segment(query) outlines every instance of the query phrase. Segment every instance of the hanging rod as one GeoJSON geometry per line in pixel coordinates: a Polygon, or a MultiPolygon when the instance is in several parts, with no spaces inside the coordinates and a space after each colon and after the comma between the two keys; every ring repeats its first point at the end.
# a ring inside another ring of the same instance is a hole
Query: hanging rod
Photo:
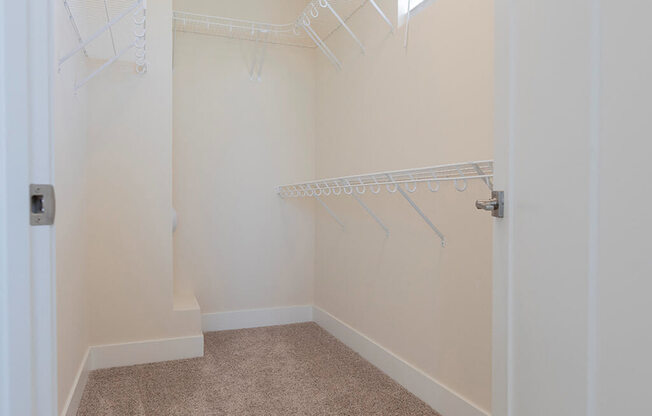
{"type": "Polygon", "coordinates": [[[455,182],[456,189],[461,192],[466,190],[468,180],[477,179],[489,184],[493,175],[493,160],[487,160],[479,161],[442,165],[413,169],[382,172],[318,180],[306,182],[277,186],[277,193],[284,198],[320,196],[341,195],[342,191],[349,196],[354,189],[361,196],[368,188],[372,194],[378,194],[383,186],[391,193],[396,192],[396,186],[403,185],[409,193],[415,192],[417,184],[426,183],[432,192],[438,191],[440,182],[455,182]]]}
{"type": "Polygon", "coordinates": [[[446,244],[445,236],[410,197],[409,194],[416,192],[420,184],[425,184],[431,193],[439,191],[441,183],[453,183],[456,190],[463,193],[468,187],[468,182],[474,180],[482,181],[489,189],[493,190],[493,160],[482,160],[412,169],[380,172],[311,181],[277,186],[276,191],[281,198],[315,197],[332,217],[344,228],[342,222],[320,197],[325,196],[353,196],[358,203],[367,211],[384,231],[389,236],[389,230],[373,211],[359,199],[359,195],[364,195],[368,189],[371,194],[379,194],[384,187],[388,193],[399,193],[414,209],[441,240],[442,246],[446,244]]]}
{"type": "Polygon", "coordinates": [[[302,47],[314,47],[310,39],[303,35],[294,23],[278,24],[249,20],[207,15],[178,11],[173,11],[174,30],[250,41],[260,41],[260,33],[266,36],[265,43],[279,44],[302,47]]]}
{"type": "Polygon", "coordinates": [[[338,0],[311,0],[306,6],[303,11],[299,16],[296,22],[298,26],[302,27],[324,54],[337,69],[342,69],[342,65],[333,52],[326,45],[325,40],[336,30],[343,27],[359,47],[364,55],[365,53],[365,48],[361,41],[346,22],[368,1],[390,27],[393,34],[394,26],[382,10],[374,0],[364,0],[348,17],[342,18],[332,5],[338,0]],[[317,33],[311,26],[312,22],[320,16],[320,9],[325,9],[329,11],[331,16],[335,18],[338,24],[334,29],[327,33],[326,37],[320,37],[317,33]]]}
{"type": "Polygon", "coordinates": [[[354,3],[353,1],[335,0],[310,0],[294,22],[286,24],[276,24],[249,20],[199,14],[180,11],[173,11],[174,30],[250,41],[320,49],[333,65],[338,69],[342,68],[341,63],[325,42],[331,34],[341,27],[345,29],[364,54],[365,48],[362,42],[347,23],[353,14],[369,2],[394,33],[394,26],[375,0],[356,0],[354,4],[360,4],[352,12],[345,17],[336,8],[337,4],[354,3]],[[319,19],[322,14],[331,17],[335,26],[328,30],[320,30],[321,36],[313,26],[321,26],[325,24],[319,19]]]}

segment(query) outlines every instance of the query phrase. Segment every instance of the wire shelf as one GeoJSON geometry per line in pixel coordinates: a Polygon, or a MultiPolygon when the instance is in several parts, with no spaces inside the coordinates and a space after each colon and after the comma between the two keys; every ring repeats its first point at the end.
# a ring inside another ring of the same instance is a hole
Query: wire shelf
{"type": "Polygon", "coordinates": [[[277,24],[230,18],[175,11],[173,16],[174,30],[213,36],[250,41],[255,41],[301,47],[315,47],[314,43],[293,23],[285,24],[277,24]]]}
{"type": "Polygon", "coordinates": [[[423,168],[382,172],[318,180],[279,186],[276,190],[279,195],[285,198],[322,196],[335,195],[351,195],[354,191],[358,194],[363,194],[368,190],[374,194],[378,194],[383,188],[392,193],[397,192],[397,187],[401,186],[410,193],[416,192],[419,184],[425,184],[430,191],[434,192],[438,191],[442,182],[453,182],[456,189],[460,192],[466,190],[469,180],[483,180],[488,186],[492,187],[491,180],[493,176],[493,161],[485,160],[427,167],[423,168]]]}
{"type": "Polygon", "coordinates": [[[80,88],[116,61],[123,60],[134,62],[137,74],[145,74],[147,70],[146,48],[147,16],[147,0],[62,0],[63,5],[67,13],[78,42],[77,46],[59,59],[59,68],[71,58],[81,52],[87,57],[104,60],[104,64],[84,78],[76,82],[75,89],[80,88]],[[133,49],[133,55],[126,54],[133,49]],[[131,15],[131,19],[126,18],[131,15]]]}
{"type": "Polygon", "coordinates": [[[374,0],[310,0],[294,22],[283,24],[279,24],[191,13],[182,11],[173,11],[173,30],[250,41],[258,43],[267,43],[301,47],[319,48],[336,68],[342,69],[341,63],[325,42],[338,28],[344,28],[364,54],[365,49],[363,44],[346,22],[358,11],[367,4],[371,4],[393,31],[395,27],[374,0]]]}
{"type": "Polygon", "coordinates": [[[479,180],[484,182],[489,189],[493,191],[493,160],[485,160],[402,170],[381,172],[312,181],[278,186],[275,191],[283,198],[314,197],[335,221],[344,229],[344,223],[328,205],[322,200],[320,196],[351,196],[375,221],[388,237],[390,233],[389,229],[382,221],[359,197],[368,190],[373,194],[379,194],[384,187],[389,193],[399,193],[412,207],[439,238],[442,246],[446,247],[446,240],[444,235],[409,195],[417,191],[420,184],[425,184],[431,192],[439,191],[441,183],[453,183],[456,190],[463,193],[468,187],[468,182],[472,180],[479,180]]]}

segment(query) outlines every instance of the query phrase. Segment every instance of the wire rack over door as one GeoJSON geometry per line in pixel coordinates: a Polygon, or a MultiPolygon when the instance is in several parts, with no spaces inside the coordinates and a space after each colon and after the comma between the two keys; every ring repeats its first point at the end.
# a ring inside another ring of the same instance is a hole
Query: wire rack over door
{"type": "Polygon", "coordinates": [[[174,11],[174,30],[265,43],[288,45],[289,46],[319,48],[336,68],[341,69],[343,65],[326,43],[331,34],[340,28],[344,28],[350,36],[354,44],[364,53],[364,46],[347,22],[357,11],[366,6],[374,8],[382,20],[386,22],[393,32],[394,26],[375,0],[310,0],[295,20],[289,23],[280,24],[217,16],[198,14],[181,11],[174,11]]]}
{"type": "Polygon", "coordinates": [[[147,72],[146,46],[147,12],[147,0],[61,0],[70,21],[71,26],[77,39],[77,45],[70,51],[59,58],[59,69],[76,54],[83,53],[86,57],[106,61],[99,68],[76,82],[75,90],[84,85],[113,63],[119,60],[134,62],[137,73],[142,74],[147,72]],[[128,54],[133,49],[133,54],[128,54]]]}
{"type": "Polygon", "coordinates": [[[174,16],[174,29],[178,31],[250,41],[260,41],[272,44],[278,44],[301,47],[316,47],[309,37],[293,23],[283,24],[278,24],[222,17],[175,11],[174,16]]]}

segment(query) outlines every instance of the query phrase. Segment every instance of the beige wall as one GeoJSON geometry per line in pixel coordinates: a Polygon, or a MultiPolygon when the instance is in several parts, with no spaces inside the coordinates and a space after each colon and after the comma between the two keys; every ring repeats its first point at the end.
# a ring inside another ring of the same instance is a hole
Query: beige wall
{"type": "MultiPolygon", "coordinates": [[[[89,343],[89,331],[86,262],[86,252],[87,237],[85,224],[86,212],[87,181],[86,177],[87,155],[88,99],[85,89],[75,94],[74,89],[75,76],[86,71],[84,58],[79,57],[68,62],[54,79],[53,101],[55,181],[57,204],[56,227],[56,261],[58,384],[58,412],[64,406],[89,343]]],[[[55,7],[55,57],[64,54],[77,43],[67,15],[62,7],[55,7]]]]}
{"type": "MultiPolygon", "coordinates": [[[[347,225],[343,232],[322,209],[318,208],[316,259],[315,303],[487,411],[491,406],[491,216],[475,211],[474,199],[488,197],[488,189],[478,182],[462,194],[445,184],[437,195],[430,193],[425,186],[412,196],[448,238],[448,247],[442,248],[437,237],[398,193],[361,196],[392,231],[389,239],[352,198],[329,198],[327,202],[347,225]]],[[[325,58],[318,59],[317,177],[326,177],[492,158],[493,42],[493,3],[482,0],[438,0],[412,18],[409,48],[404,50],[402,29],[392,36],[373,8],[367,4],[349,23],[368,48],[364,57],[346,32],[340,29],[327,42],[342,61],[345,69],[337,73],[325,58]]],[[[396,19],[396,1],[379,1],[380,6],[396,19]]]]}
{"type": "MultiPolygon", "coordinates": [[[[196,292],[203,313],[219,311],[312,304],[314,259],[314,213],[312,203],[285,202],[275,194],[275,186],[299,178],[314,177],[315,115],[315,52],[311,49],[272,45],[268,46],[260,82],[250,81],[248,70],[253,44],[249,42],[178,32],[175,46],[174,101],[174,204],[179,216],[179,225],[174,237],[174,259],[177,292],[196,292]]],[[[293,19],[304,4],[303,0],[284,1],[271,7],[267,0],[238,2],[175,2],[175,9],[285,23],[293,19]]]]}
{"type": "MultiPolygon", "coordinates": [[[[57,298],[59,411],[64,406],[87,348],[94,345],[200,334],[199,310],[174,310],[175,305],[188,307],[173,296],[171,209],[172,205],[172,76],[171,1],[149,2],[147,39],[149,71],[145,76],[135,75],[133,62],[117,62],[75,93],[73,87],[75,82],[104,62],[82,58],[65,64],[55,79],[55,156],[57,195],[57,298]]],[[[71,49],[76,41],[63,7],[56,7],[57,57],[71,49]]]]}
{"type": "MultiPolygon", "coordinates": [[[[389,239],[354,201],[339,197],[327,200],[348,226],[344,233],[323,210],[307,201],[280,201],[272,192],[274,185],[303,179],[492,158],[493,40],[492,3],[476,0],[439,0],[413,18],[409,50],[402,49],[402,31],[392,36],[369,4],[349,21],[369,49],[363,57],[347,33],[340,29],[328,41],[345,65],[338,73],[319,52],[269,47],[261,84],[249,81],[245,62],[248,43],[179,33],[176,46],[174,137],[174,201],[179,214],[179,228],[175,237],[175,271],[179,289],[197,293],[204,312],[308,303],[313,266],[315,274],[314,300],[317,305],[380,343],[482,408],[491,409],[491,218],[473,208],[474,199],[487,197],[488,190],[483,184],[471,184],[465,193],[457,193],[450,184],[435,195],[426,191],[413,195],[449,239],[449,247],[442,249],[437,238],[399,195],[362,196],[392,230],[389,239]],[[315,116],[316,145],[312,149],[310,115],[315,116]],[[318,212],[316,235],[311,234],[311,216],[318,212]],[[316,251],[314,265],[307,264],[314,243],[316,251]],[[308,75],[314,69],[316,84],[308,75]],[[316,54],[316,67],[309,61],[316,54]]],[[[285,4],[289,17],[267,14],[268,7],[255,7],[256,1],[237,3],[176,0],[175,9],[286,23],[297,15],[293,3],[285,4]]],[[[379,2],[395,21],[397,12],[395,1],[379,2]]]]}
{"type": "Polygon", "coordinates": [[[115,343],[196,334],[200,332],[198,313],[173,312],[172,232],[171,227],[172,199],[172,108],[171,27],[172,1],[148,1],[147,41],[149,72],[142,77],[135,74],[133,63],[117,63],[87,85],[90,103],[90,119],[88,153],[88,252],[91,311],[91,344],[115,343]]]}

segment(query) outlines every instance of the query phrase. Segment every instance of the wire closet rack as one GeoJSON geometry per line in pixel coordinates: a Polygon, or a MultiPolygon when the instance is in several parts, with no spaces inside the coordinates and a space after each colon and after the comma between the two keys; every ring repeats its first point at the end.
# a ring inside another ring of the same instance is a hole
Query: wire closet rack
{"type": "MultiPolygon", "coordinates": [[[[300,47],[318,48],[338,70],[342,69],[342,64],[326,43],[331,34],[340,28],[344,28],[364,54],[366,48],[347,23],[352,16],[367,4],[372,6],[393,32],[394,26],[375,0],[310,0],[294,21],[286,24],[279,24],[190,13],[176,10],[173,17],[174,31],[178,31],[211,35],[255,42],[257,44],[277,44],[300,47]]],[[[255,61],[254,67],[258,66],[262,67],[265,51],[263,47],[255,61]]],[[[252,79],[256,77],[251,73],[252,79]]]]}
{"type": "Polygon", "coordinates": [[[77,46],[58,60],[59,70],[68,61],[79,53],[83,53],[87,57],[106,60],[102,65],[80,80],[75,82],[75,90],[82,87],[108,67],[122,58],[126,59],[127,52],[134,50],[133,61],[135,65],[135,71],[141,75],[147,72],[146,44],[147,24],[147,0],[63,0],[63,5],[66,11],[78,42],[77,46]],[[127,18],[131,14],[132,23],[127,18]]]}
{"type": "Polygon", "coordinates": [[[431,192],[438,192],[443,184],[452,184],[457,191],[464,192],[468,187],[469,181],[477,180],[484,182],[489,189],[493,191],[493,160],[485,160],[433,166],[422,168],[380,172],[335,178],[323,179],[313,181],[277,186],[276,191],[280,197],[285,198],[313,197],[319,202],[333,219],[344,229],[343,223],[335,213],[323,201],[322,196],[352,196],[383,230],[389,236],[389,230],[380,218],[358,197],[368,191],[373,194],[379,194],[383,189],[390,193],[398,193],[409,203],[441,240],[442,247],[446,245],[445,236],[419,207],[409,195],[424,186],[431,192]]]}

